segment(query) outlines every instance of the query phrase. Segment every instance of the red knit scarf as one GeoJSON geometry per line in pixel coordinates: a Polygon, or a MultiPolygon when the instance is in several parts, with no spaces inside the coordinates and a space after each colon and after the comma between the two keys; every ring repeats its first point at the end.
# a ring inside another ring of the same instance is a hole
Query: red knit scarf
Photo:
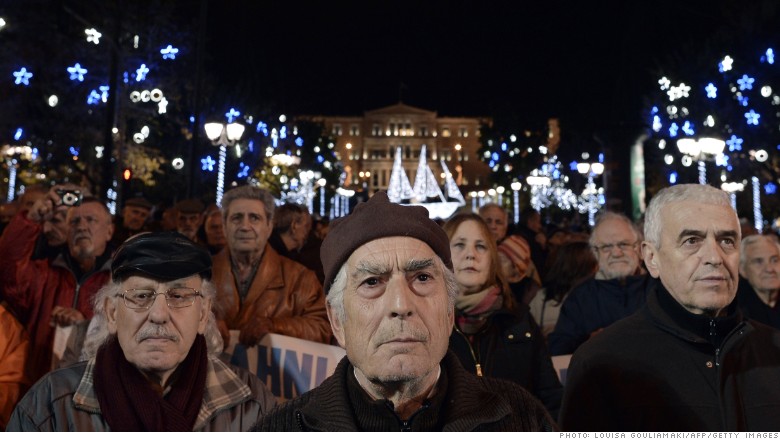
{"type": "Polygon", "coordinates": [[[205,338],[199,334],[184,361],[178,366],[177,377],[173,383],[169,392],[163,397],[156,392],[145,377],[134,365],[127,361],[118,341],[114,338],[98,350],[94,368],[94,387],[103,416],[112,431],[192,431],[203,400],[207,370],[207,352],[205,338]]]}

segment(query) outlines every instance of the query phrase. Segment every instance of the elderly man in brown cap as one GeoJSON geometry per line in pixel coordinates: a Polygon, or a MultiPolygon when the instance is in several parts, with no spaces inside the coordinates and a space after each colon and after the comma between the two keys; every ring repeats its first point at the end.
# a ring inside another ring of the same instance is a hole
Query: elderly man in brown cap
{"type": "Polygon", "coordinates": [[[149,231],[146,227],[147,221],[150,216],[153,205],[149,201],[142,197],[136,197],[125,200],[121,218],[117,218],[115,224],[115,231],[111,242],[117,247],[129,237],[144,231],[149,231]]]}
{"type": "Polygon", "coordinates": [[[328,316],[335,336],[348,353],[332,375],[318,387],[271,412],[258,428],[273,431],[538,431],[554,429],[554,422],[541,404],[524,389],[513,383],[472,375],[464,370],[455,356],[448,352],[448,340],[454,324],[454,299],[457,293],[447,235],[429,216],[425,207],[391,204],[385,192],[380,192],[345,218],[334,222],[321,250],[325,274],[328,316]]]}
{"type": "Polygon", "coordinates": [[[211,281],[211,258],[207,251],[176,232],[141,233],[130,238],[117,251],[111,264],[111,282],[101,289],[95,299],[96,327],[92,334],[98,341],[87,340],[86,346],[99,346],[89,361],[52,372],[36,384],[17,406],[8,425],[8,431],[246,431],[275,403],[273,396],[255,376],[244,370],[222,363],[216,356],[223,346],[210,309],[216,291],[211,281]]]}

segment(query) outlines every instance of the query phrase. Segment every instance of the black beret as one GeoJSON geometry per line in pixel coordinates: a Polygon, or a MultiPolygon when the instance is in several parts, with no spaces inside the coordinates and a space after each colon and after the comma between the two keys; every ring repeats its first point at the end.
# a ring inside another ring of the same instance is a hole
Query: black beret
{"type": "Polygon", "coordinates": [[[320,251],[325,276],[323,289],[327,293],[338,271],[354,251],[364,244],[377,239],[396,236],[416,238],[428,244],[448,268],[452,268],[449,240],[446,234],[438,224],[429,218],[429,211],[423,206],[406,206],[390,202],[386,193],[382,191],[376,193],[369,201],[358,205],[350,215],[333,221],[330,225],[330,230],[323,242],[320,251]]]}
{"type": "Polygon", "coordinates": [[[137,275],[163,281],[167,281],[185,278],[197,274],[206,279],[211,279],[212,260],[210,255],[206,249],[198,245],[180,233],[173,231],[142,233],[128,238],[114,254],[111,266],[111,273],[114,281],[121,281],[132,275],[137,275]]]}

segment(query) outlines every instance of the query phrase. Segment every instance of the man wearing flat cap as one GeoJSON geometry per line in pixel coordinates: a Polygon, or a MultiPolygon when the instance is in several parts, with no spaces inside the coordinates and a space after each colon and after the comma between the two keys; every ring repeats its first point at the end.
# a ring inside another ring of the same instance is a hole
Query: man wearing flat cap
{"type": "Polygon", "coordinates": [[[347,353],[332,375],[316,388],[280,406],[264,418],[258,429],[274,431],[537,431],[554,429],[554,422],[539,401],[518,385],[486,377],[477,377],[465,371],[456,357],[447,351],[454,320],[454,299],[457,294],[447,234],[429,218],[427,210],[420,206],[406,206],[390,203],[386,193],[380,191],[366,203],[359,205],[352,214],[333,223],[321,249],[325,278],[328,316],[335,336],[347,353]]]}
{"type": "Polygon", "coordinates": [[[222,347],[222,340],[215,326],[211,307],[215,292],[211,279],[211,258],[207,251],[176,232],[141,233],[125,242],[115,253],[111,266],[112,281],[99,291],[95,299],[96,327],[91,334],[98,342],[88,340],[85,346],[99,346],[90,360],[50,373],[35,385],[15,408],[7,431],[246,431],[275,403],[273,396],[255,376],[244,370],[226,365],[216,358],[222,347]]]}
{"type": "Polygon", "coordinates": [[[197,234],[199,229],[203,223],[204,217],[205,206],[199,199],[187,199],[179,202],[175,205],[176,213],[176,230],[194,242],[200,242],[197,234]]]}
{"type": "Polygon", "coordinates": [[[117,218],[115,226],[115,231],[111,242],[117,247],[129,237],[147,230],[146,223],[151,214],[152,204],[143,197],[134,197],[126,200],[123,207],[121,218],[117,218]]]}

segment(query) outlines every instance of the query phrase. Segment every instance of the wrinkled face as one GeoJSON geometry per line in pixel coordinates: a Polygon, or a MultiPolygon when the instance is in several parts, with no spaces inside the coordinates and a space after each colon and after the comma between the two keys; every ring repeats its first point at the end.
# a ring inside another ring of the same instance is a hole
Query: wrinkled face
{"type": "MultiPolygon", "coordinates": [[[[129,309],[121,297],[107,298],[105,306],[109,332],[116,336],[127,360],[147,375],[157,376],[164,382],[186,357],[197,335],[205,333],[210,307],[210,301],[201,297],[196,298],[192,306],[181,308],[168,308],[164,295],[157,295],[150,309],[129,309]]],[[[122,282],[122,291],[135,288],[152,289],[159,293],[174,287],[186,287],[200,290],[202,283],[200,276],[195,275],[190,277],[168,282],[161,282],[138,276],[132,276],[122,282]]]]}
{"type": "Polygon", "coordinates": [[[486,239],[493,238],[483,236],[479,227],[475,221],[465,221],[458,226],[450,241],[450,245],[455,276],[460,288],[461,294],[471,294],[481,291],[487,284],[490,266],[490,254],[486,239]]]}
{"type": "Polygon", "coordinates": [[[738,282],[740,228],[736,215],[730,207],[688,201],[667,204],[661,211],[661,239],[659,249],[646,240],[642,245],[644,260],[652,277],[660,278],[662,283],[674,298],[691,313],[715,316],[735,298],[738,282]]]}
{"type": "Polygon", "coordinates": [[[68,239],[68,224],[66,219],[68,208],[67,206],[62,205],[56,207],[51,216],[44,221],[42,228],[48,245],[54,247],[62,245],[66,243],[68,239]]]}
{"type": "Polygon", "coordinates": [[[67,212],[67,234],[70,253],[75,259],[84,259],[98,257],[104,252],[113,232],[113,226],[110,215],[99,202],[88,202],[81,205],[69,208],[67,212]]]}
{"type": "Polygon", "coordinates": [[[230,203],[226,217],[225,231],[230,252],[247,253],[262,252],[273,229],[271,221],[267,218],[264,205],[260,200],[250,199],[237,199],[230,203]]]}
{"type": "Polygon", "coordinates": [[[628,224],[618,219],[604,219],[593,232],[593,239],[594,251],[598,260],[600,277],[608,279],[624,278],[635,274],[639,266],[640,261],[638,237],[628,224]]]}
{"type": "Polygon", "coordinates": [[[767,240],[761,239],[745,247],[744,264],[740,269],[740,273],[747,279],[754,290],[761,292],[774,292],[780,289],[780,252],[776,244],[767,240]]]}
{"type": "Polygon", "coordinates": [[[446,352],[454,319],[446,290],[443,268],[432,249],[420,240],[408,237],[391,237],[374,240],[359,247],[346,262],[347,281],[343,299],[345,318],[343,322],[329,305],[328,312],[334,334],[341,345],[346,348],[347,355],[359,375],[374,383],[407,382],[429,378],[438,371],[438,365],[446,352]]]}
{"type": "Polygon", "coordinates": [[[195,240],[198,228],[200,227],[203,219],[203,215],[198,213],[188,213],[178,212],[176,220],[176,228],[178,232],[184,235],[191,240],[195,240]]]}
{"type": "Polygon", "coordinates": [[[225,233],[223,227],[223,223],[221,213],[217,211],[207,217],[205,221],[205,230],[208,244],[212,246],[224,247],[226,243],[225,233]]]}
{"type": "Polygon", "coordinates": [[[132,231],[137,231],[141,229],[146,221],[150,214],[150,210],[142,207],[132,206],[125,206],[123,210],[123,225],[128,229],[132,231]]]}
{"type": "Polygon", "coordinates": [[[486,209],[480,214],[487,225],[492,235],[493,239],[497,242],[501,240],[506,236],[508,224],[508,215],[506,211],[497,207],[491,207],[486,209]]]}

